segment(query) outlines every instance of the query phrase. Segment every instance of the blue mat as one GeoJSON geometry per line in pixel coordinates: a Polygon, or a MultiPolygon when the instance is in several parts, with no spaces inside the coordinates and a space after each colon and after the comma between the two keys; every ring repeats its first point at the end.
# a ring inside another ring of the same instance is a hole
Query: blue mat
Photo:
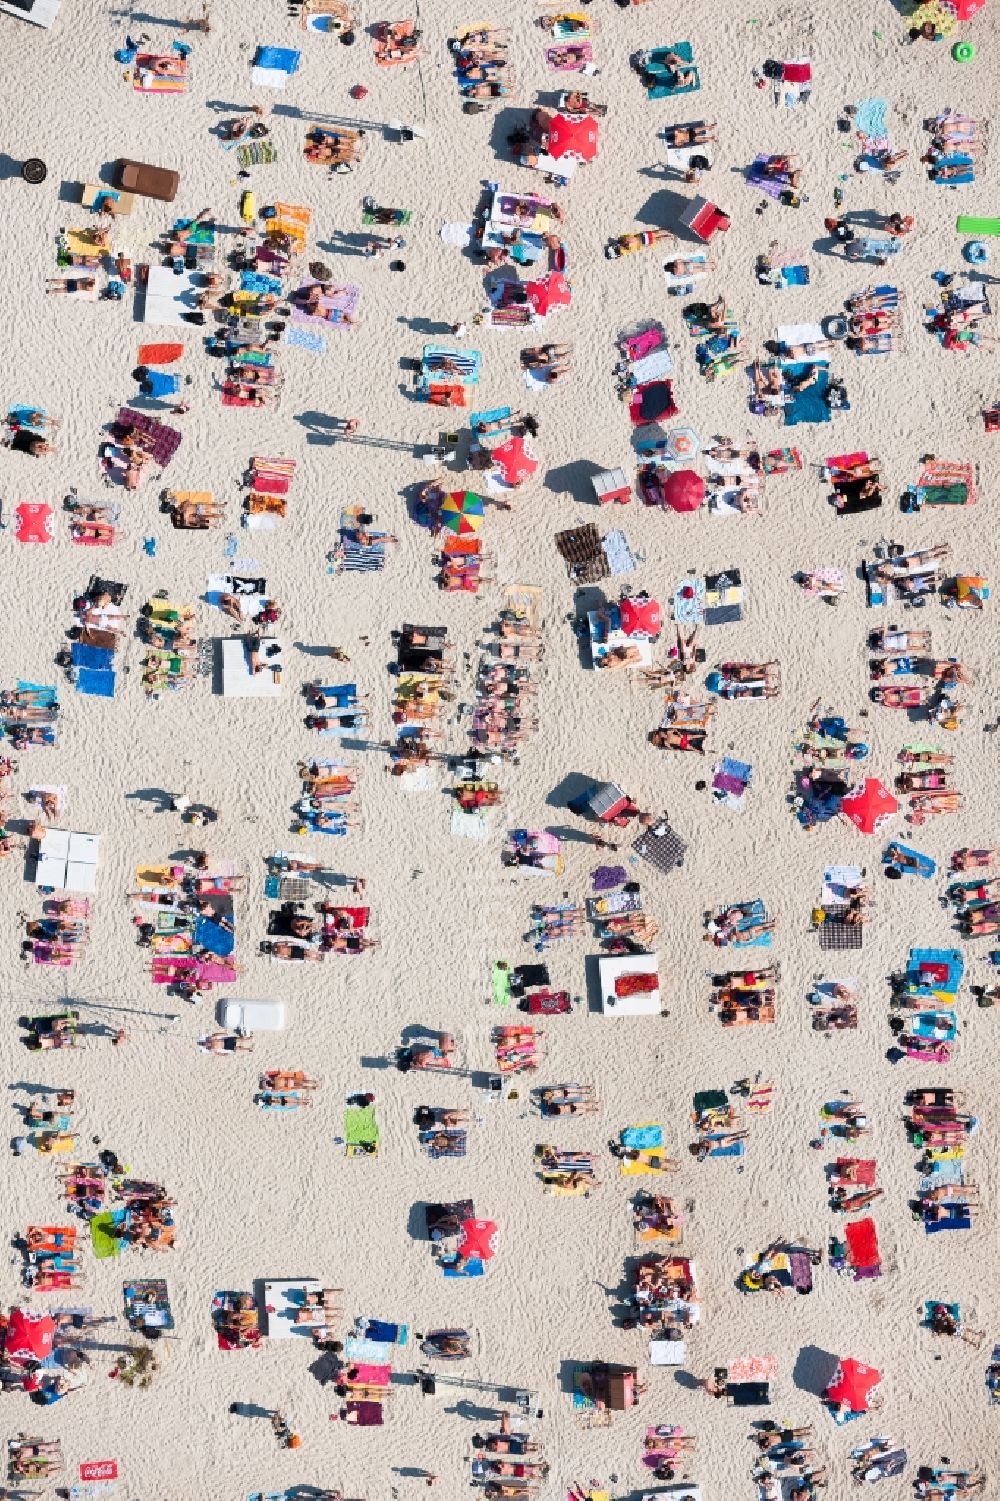
{"type": "Polygon", "coordinates": [[[302,56],[297,50],[286,48],[267,46],[259,46],[253,60],[252,66],[282,70],[291,76],[297,69],[302,56]]]}
{"type": "Polygon", "coordinates": [[[75,642],[71,646],[71,661],[74,666],[102,671],[110,669],[113,661],[114,653],[111,648],[96,647],[75,642]]]}
{"type": "MultiPolygon", "coordinates": [[[[823,398],[829,384],[829,370],[824,364],[820,369],[817,381],[803,390],[794,392],[791,402],[785,409],[785,426],[793,426],[808,423],[824,423],[832,421],[832,413],[823,398]]],[[[808,362],[785,366],[785,375],[801,375],[809,368],[808,362]]]]}
{"type": "Polygon", "coordinates": [[[963,153],[956,153],[942,158],[931,167],[931,180],[941,185],[948,186],[971,183],[975,181],[975,173],[973,160],[970,155],[963,153]],[[937,174],[943,166],[964,166],[968,170],[957,176],[950,176],[946,178],[940,178],[937,174]]]}
{"type": "Polygon", "coordinates": [[[101,670],[83,667],[78,669],[76,683],[77,691],[81,694],[106,698],[113,698],[116,684],[115,673],[111,670],[101,670]]]}
{"type": "Polygon", "coordinates": [[[194,934],[194,942],[196,947],[205,949],[212,953],[221,957],[228,957],[234,950],[235,937],[233,933],[211,919],[200,916],[195,923],[194,934]]]}
{"type": "Polygon", "coordinates": [[[442,1263],[442,1268],[445,1276],[453,1278],[468,1277],[478,1277],[484,1275],[484,1265],[481,1260],[473,1258],[466,1262],[463,1268],[459,1269],[452,1265],[442,1263]]]}

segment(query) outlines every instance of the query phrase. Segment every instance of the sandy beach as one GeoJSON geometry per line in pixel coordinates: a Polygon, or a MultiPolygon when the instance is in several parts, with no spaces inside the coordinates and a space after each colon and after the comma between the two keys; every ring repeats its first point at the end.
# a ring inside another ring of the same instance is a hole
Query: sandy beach
{"type": "Polygon", "coordinates": [[[569,5],[421,0],[422,55],[404,66],[376,67],[369,28],[387,17],[363,0],[353,48],[301,25],[296,12],[212,0],[209,33],[182,29],[183,16],[65,0],[51,32],[0,15],[7,74],[3,137],[4,403],[57,417],[49,454],[0,449],[5,597],[0,683],[58,685],[56,744],[14,748],[1,816],[14,845],[1,867],[8,1137],[27,1135],[20,1109],[72,1088],[74,1151],[11,1156],[6,1177],[4,1308],[78,1307],[117,1319],[86,1336],[88,1382],[49,1407],[5,1389],[0,1432],[60,1439],[65,1468],[51,1480],[11,1481],[10,1495],[55,1495],[90,1461],[117,1460],[117,1501],[367,1498],[468,1495],[475,1442],[523,1390],[547,1470],[537,1494],[639,1497],[664,1485],[642,1462],[646,1429],[670,1423],[699,1440],[676,1464],[701,1501],[759,1498],[752,1424],[809,1425],[830,1501],[855,1495],[850,1450],[881,1433],[908,1455],[878,1496],[910,1497],[920,1466],[986,1470],[985,1497],[997,1493],[996,1416],[985,1381],[997,1323],[997,1021],[969,989],[992,984],[991,937],[960,937],[946,896],[953,850],[997,847],[997,599],[982,609],[868,607],[861,567],[882,539],[912,550],[950,545],[942,576],[998,577],[993,525],[1000,441],[983,423],[1000,394],[993,344],[947,349],[924,313],[972,270],[995,302],[1000,240],[973,269],[955,218],[997,212],[996,150],[976,155],[974,183],[950,187],[928,176],[924,122],[948,109],[986,123],[997,91],[998,4],[936,44],[916,42],[892,0],[862,3],[569,5]],[[241,194],[311,209],[308,237],[281,295],[318,259],[361,292],[353,324],[323,328],[324,351],[275,342],[280,396],[260,409],[222,406],[225,361],[205,352],[206,327],[143,324],[135,279],[120,301],[46,295],[59,232],[101,223],[79,200],[122,157],[177,168],[181,184],[172,205],[143,196],[108,231],[138,277],[170,225],[212,209],[219,272],[239,245],[241,194]],[[482,839],[452,835],[453,770],[390,777],[396,632],[408,621],[446,627],[455,681],[436,722],[438,753],[467,753],[479,658],[513,585],[536,587],[543,657],[529,666],[538,728],[489,770],[501,790],[482,839]],[[593,671],[585,612],[643,589],[663,607],[652,662],[665,665],[681,581],[736,570],[743,580],[742,620],[703,627],[693,698],[720,663],[780,663],[781,694],[758,702],[717,696],[705,756],[661,751],[649,742],[665,702],[635,671],[593,671]],[[706,381],[681,311],[722,296],[751,363],[782,325],[820,324],[864,288],[889,283],[902,292],[897,348],[860,358],[838,341],[828,358],[850,408],[793,428],[749,410],[747,368],[706,381]],[[637,492],[638,430],[615,388],[620,336],[655,323],[665,330],[677,416],[660,424],[764,452],[795,446],[801,463],[765,479],[760,515],[646,506],[637,492]],[[280,1280],[342,1290],[342,1338],[363,1318],[405,1325],[381,1424],[368,1432],[341,1419],[335,1359],[300,1336],[227,1352],[212,1327],[212,1295],[280,1280]],[[232,898],[237,977],[192,1003],[153,981],[150,950],[137,944],[137,869],[182,864],[195,850],[245,878],[232,898]],[[803,735],[818,701],[869,747],[853,776],[893,788],[904,744],[949,754],[960,810],[911,825],[904,794],[890,822],[865,836],[844,815],[805,829],[790,803],[803,735]],[[572,301],[532,328],[477,325],[495,274],[440,231],[469,225],[492,184],[553,198],[572,301]],[[411,519],[419,485],[498,496],[466,462],[471,412],[510,407],[535,415],[537,469],[478,530],[495,580],[472,595],[438,589],[439,536],[411,519]],[[602,1015],[594,925],[533,951],[531,905],[591,899],[595,868],[621,865],[654,923],[662,1015],[602,1015]],[[670,1194],[696,1274],[698,1308],[681,1365],[651,1365],[649,1329],[622,1326],[637,1191],[670,1194]],[[41,917],[27,790],[64,789],[52,826],[101,836],[87,935],[66,967],[22,958],[23,925],[41,917]],[[107,1150],[173,1200],[174,1245],[96,1259],[84,1217],[68,1213],[56,1172],[107,1150]],[[921,1181],[903,1095],[919,1087],[961,1091],[974,1118],[964,1171],[980,1197],[969,1230],[931,1235],[910,1208],[921,1181]],[[261,951],[278,903],[264,883],[278,851],[333,873],[307,900],[367,906],[371,951],[284,963],[261,951]],[[958,659],[973,675],[956,732],[871,702],[868,633],[891,626],[933,633],[933,660],[958,659]],[[965,966],[946,1063],[891,1058],[890,983],[914,949],[960,949],[965,966]],[[205,598],[215,575],[265,578],[284,664],[274,697],[221,694],[218,642],[237,628],[205,598]],[[508,133],[576,85],[604,105],[597,155],[557,186],[512,159],[508,133]],[[127,584],[113,698],[86,696],[55,663],[91,575],[127,584]],[[828,1207],[827,1169],[849,1152],[877,1161],[879,1276],[857,1281],[828,1256],[847,1219],[828,1207]],[[187,607],[203,670],[177,692],[144,693],[140,611],[158,592],[187,607]],[[143,409],[183,435],[176,456],[130,491],[104,482],[99,453],[120,407],[143,409]],[[566,806],[589,783],[614,782],[687,843],[683,865],[665,874],[633,851],[641,827],[603,828],[566,806]],[[130,1343],[121,1292],[126,1278],[166,1278],[174,1328],[153,1346],[160,1369],[144,1391],[107,1374],[130,1343]],[[464,114],[448,40],[477,23],[510,28],[510,94],[482,114],[464,114]],[[423,1205],[468,1200],[496,1227],[496,1250],[480,1278],[445,1278],[426,1233],[423,1205]],[[697,1161],[692,1098],[746,1079],[774,1084],[770,1111],[742,1113],[743,1155],[697,1161]],[[829,953],[811,924],[827,867],[863,866],[871,903],[861,948],[829,953]],[[26,1289],[17,1241],[30,1226],[77,1225],[83,1281],[67,1292],[26,1289]],[[336,840],[300,826],[301,761],[346,762],[358,825],[336,840]],[[589,523],[626,533],[636,571],[587,585],[569,577],[554,536],[589,523]],[[482,355],[469,409],[440,410],[415,396],[412,367],[429,343],[482,355]],[[725,1027],[710,1006],[713,974],[779,964],[773,1024],[725,1027]],[[283,1031],[256,1031],[254,1052],[214,1057],[197,1048],[227,997],[283,1001],[283,1031]],[[740,1292],[744,1268],[776,1240],[823,1250],[810,1295],[740,1292]],[[631,1410],[594,1414],[573,1406],[573,1367],[594,1360],[635,1368],[646,1390],[631,1410]],[[543,961],[570,1014],[534,1017],[494,1004],[492,968],[543,961]],[[670,226],[698,193],[731,216],[728,232],[608,259],[609,239],[670,226]],[[345,743],[307,728],[303,684],[356,682],[368,724],[345,743]],[[830,505],[824,461],[860,451],[878,458],[882,509],[843,516],[830,505]],[[286,513],[272,530],[240,525],[252,457],[295,460],[286,513]],[[151,51],[189,45],[187,91],[144,96],[115,52],[145,33],[151,51]],[[690,40],[701,83],[697,95],[649,99],[630,56],[690,40]],[[976,466],[977,504],[900,509],[927,456],[976,466]],[[881,1408],[838,1427],[820,1395],[845,1356],[879,1370],[881,1408]],[[849,260],[822,221],[843,214],[865,233],[895,211],[915,219],[888,265],[849,260]],[[551,72],[537,18],[565,9],[589,21],[595,74],[551,72]],[[335,570],[340,512],[356,505],[393,537],[382,571],[335,570]],[[598,1183],[585,1198],[543,1193],[532,1155],[540,1142],[596,1155],[598,1183]],[[852,170],[859,148],[844,106],[882,98],[899,178],[852,170]],[[749,1356],[773,1357],[767,1410],[713,1401],[697,1383],[749,1356]],[[711,167],[694,186],[664,172],[666,125],[717,121],[711,167]],[[705,913],[758,898],[774,926],[767,949],[707,945],[705,913]],[[173,338],[184,345],[177,404],[136,401],[140,344],[173,338]],[[627,1126],[656,1122],[678,1174],[631,1178],[608,1148],[627,1126]],[[356,170],[337,175],[303,157],[305,131],[324,120],[366,130],[356,170]],[[431,1159],[412,1121],[419,1105],[470,1111],[465,1157],[431,1159]],[[538,1065],[492,1092],[494,1026],[541,1027],[538,1065]],[[277,160],[241,170],[217,129],[260,104],[277,160]],[[121,507],[112,548],[77,546],[62,501],[74,488],[81,500],[121,507]],[[321,1083],[308,1109],[264,1111],[253,1103],[267,1069],[301,1070],[321,1083]],[[795,154],[803,177],[795,207],[743,180],[757,154],[795,154]],[[857,1027],[818,1032],[809,996],[820,978],[852,981],[857,1027]],[[80,1011],[78,1048],[26,1052],[20,1017],[80,1011]],[[511,830],[550,831],[561,841],[559,875],[502,862],[511,830]],[[224,520],[188,537],[160,508],[160,492],[211,492],[224,520]],[[400,248],[365,256],[364,197],[411,211],[400,248]],[[520,350],[549,342],[572,344],[572,370],[551,388],[525,388],[520,350]],[[456,1039],[451,1070],[399,1072],[395,1052],[424,1030],[456,1039]],[[774,102],[766,61],[810,59],[811,95],[793,109],[774,102]],[[593,1084],[599,1111],[543,1120],[533,1090],[593,1084]],[[703,250],[718,266],[689,296],[668,296],[663,261],[703,250]],[[251,86],[251,60],[262,45],[301,53],[283,91],[251,86]],[[773,247],[802,250],[807,285],[762,285],[754,264],[773,247]],[[347,1154],[346,1103],[373,1094],[379,1151],[347,1154]],[[821,1133],[823,1105],[861,1101],[868,1132],[855,1146],[821,1133]],[[893,838],[931,858],[933,878],[884,879],[881,853],[893,838]],[[724,756],[753,765],[740,810],[712,797],[712,771],[724,756]],[[980,1345],[930,1333],[925,1301],[955,1302],[980,1345]],[[420,1336],[457,1327],[471,1333],[469,1360],[428,1362],[420,1336]],[[598,509],[590,476],[622,467],[632,502],[598,509]],[[51,539],[19,542],[17,506],[51,506],[51,539]],[[841,569],[837,607],[805,594],[796,573],[841,569]],[[194,828],[168,805],[180,793],[220,816],[194,828]],[[283,1412],[302,1444],[280,1448],[266,1414],[283,1412]],[[468,1382],[421,1394],[418,1369],[468,1382]],[[461,433],[457,459],[424,457],[449,432],[461,433]],[[23,181],[22,162],[46,163],[44,183],[23,181]]]}

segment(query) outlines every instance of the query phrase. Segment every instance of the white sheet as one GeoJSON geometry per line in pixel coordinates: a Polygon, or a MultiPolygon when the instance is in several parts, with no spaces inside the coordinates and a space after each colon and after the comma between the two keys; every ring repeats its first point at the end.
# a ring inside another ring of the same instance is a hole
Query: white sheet
{"type": "Polygon", "coordinates": [[[615,982],[620,975],[658,973],[658,957],[656,953],[620,955],[599,957],[598,966],[601,995],[601,1012],[607,1016],[648,1016],[661,1014],[661,991],[659,987],[653,991],[636,994],[621,998],[615,997],[615,982]]]}
{"type": "MultiPolygon", "coordinates": [[[[250,672],[248,637],[232,637],[221,640],[222,690],[224,696],[234,698],[273,698],[281,695],[281,683],[276,681],[267,666],[255,675],[250,672]]],[[[266,661],[280,669],[284,666],[283,650],[276,638],[262,637],[259,654],[262,664],[266,661]],[[277,652],[269,651],[276,646],[277,652]]]]}
{"type": "Polygon", "coordinates": [[[170,266],[151,266],[148,271],[147,279],[143,295],[141,322],[154,325],[186,327],[183,313],[195,310],[195,286],[194,273],[183,271],[177,274],[170,266]]]}
{"type": "Polygon", "coordinates": [[[855,866],[833,866],[824,871],[821,902],[837,905],[845,903],[848,899],[851,891],[862,883],[862,868],[855,866]]]}
{"type": "Polygon", "coordinates": [[[264,1281],[264,1331],[267,1338],[276,1339],[300,1338],[310,1340],[313,1327],[324,1326],[328,1320],[325,1312],[318,1307],[309,1310],[311,1317],[309,1323],[296,1324],[294,1320],[296,1312],[305,1307],[305,1294],[311,1292],[320,1292],[322,1284],[314,1279],[264,1281]]]}
{"type": "Polygon", "coordinates": [[[665,346],[660,346],[647,355],[629,364],[629,375],[637,385],[669,376],[673,372],[672,359],[669,351],[665,346]]]}

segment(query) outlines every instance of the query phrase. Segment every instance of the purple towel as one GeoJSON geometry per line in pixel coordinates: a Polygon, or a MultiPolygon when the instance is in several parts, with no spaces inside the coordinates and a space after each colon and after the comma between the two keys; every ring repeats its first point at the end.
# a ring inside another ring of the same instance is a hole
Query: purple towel
{"type": "Polygon", "coordinates": [[[620,866],[607,866],[603,865],[596,868],[592,873],[592,887],[595,892],[599,892],[611,890],[623,884],[627,879],[627,872],[625,868],[620,866]]]}
{"type": "Polygon", "coordinates": [[[739,796],[745,792],[747,784],[743,781],[727,773],[719,772],[713,779],[713,787],[725,793],[739,796]]]}

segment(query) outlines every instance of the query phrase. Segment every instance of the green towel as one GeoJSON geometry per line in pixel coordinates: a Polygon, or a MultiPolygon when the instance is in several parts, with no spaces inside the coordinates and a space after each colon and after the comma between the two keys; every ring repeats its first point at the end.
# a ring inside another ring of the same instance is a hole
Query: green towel
{"type": "Polygon", "coordinates": [[[380,1135],[373,1104],[361,1107],[350,1106],[345,1110],[344,1123],[344,1132],[348,1147],[368,1147],[377,1148],[380,1139],[380,1135]]]}
{"type": "Polygon", "coordinates": [[[400,212],[397,218],[388,223],[369,210],[364,210],[362,216],[362,223],[366,226],[372,226],[379,225],[385,229],[398,228],[409,224],[412,216],[412,211],[406,210],[400,212]]]}
{"type": "Polygon", "coordinates": [[[496,961],[492,969],[492,993],[493,1003],[498,1006],[504,1007],[510,1004],[511,996],[510,988],[511,978],[510,964],[505,961],[496,961]]]}
{"type": "Polygon", "coordinates": [[[90,1222],[91,1239],[96,1259],[102,1260],[116,1257],[122,1252],[122,1242],[118,1237],[108,1232],[117,1222],[115,1212],[105,1211],[94,1216],[90,1222]]]}
{"type": "Polygon", "coordinates": [[[993,236],[1000,235],[1000,218],[990,217],[960,216],[956,222],[956,228],[958,232],[963,234],[993,236]]]}

